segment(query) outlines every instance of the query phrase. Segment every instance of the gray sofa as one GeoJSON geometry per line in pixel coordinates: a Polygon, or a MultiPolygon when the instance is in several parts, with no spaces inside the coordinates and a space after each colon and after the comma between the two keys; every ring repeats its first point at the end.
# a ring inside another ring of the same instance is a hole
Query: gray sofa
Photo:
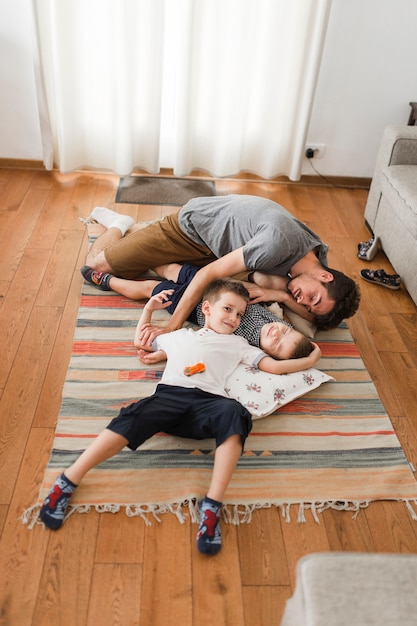
{"type": "Polygon", "coordinates": [[[416,305],[417,303],[417,126],[387,126],[384,132],[379,151],[374,175],[370,189],[365,212],[365,219],[374,236],[378,238],[381,247],[397,273],[401,276],[402,283],[409,293],[416,305]]]}

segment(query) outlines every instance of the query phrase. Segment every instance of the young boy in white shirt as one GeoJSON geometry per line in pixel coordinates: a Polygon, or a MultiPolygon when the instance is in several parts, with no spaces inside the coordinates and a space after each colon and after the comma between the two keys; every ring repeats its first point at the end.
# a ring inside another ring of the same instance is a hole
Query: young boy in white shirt
{"type": "MultiPolygon", "coordinates": [[[[237,401],[228,397],[224,389],[226,379],[240,362],[267,371],[275,361],[261,350],[248,344],[246,340],[233,334],[239,325],[249,299],[249,294],[243,285],[237,281],[217,280],[208,287],[204,296],[202,308],[205,318],[205,327],[194,330],[185,328],[156,337],[154,341],[155,351],[151,353],[141,349],[137,353],[143,363],[153,363],[168,359],[162,378],[153,395],[121,409],[120,413],[80,456],[54,483],[41,509],[40,516],[45,525],[54,530],[62,526],[72,493],[89,470],[118,453],[126,446],[134,450],[153,435],[159,432],[196,439],[215,438],[216,444],[213,472],[207,494],[199,503],[200,521],[197,537],[197,547],[203,554],[215,554],[221,549],[220,514],[223,498],[252,426],[250,413],[237,401]],[[190,375],[194,368],[197,372],[190,375]]],[[[140,327],[150,323],[152,311],[165,308],[170,294],[163,291],[151,298],[145,306],[140,327]]]]}

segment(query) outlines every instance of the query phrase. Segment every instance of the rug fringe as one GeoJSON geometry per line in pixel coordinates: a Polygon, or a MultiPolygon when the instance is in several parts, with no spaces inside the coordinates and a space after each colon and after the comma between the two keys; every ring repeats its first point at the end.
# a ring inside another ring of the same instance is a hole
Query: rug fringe
{"type": "MultiPolygon", "coordinates": [[[[278,508],[287,523],[291,523],[292,519],[291,515],[292,509],[297,508],[296,523],[306,523],[305,511],[310,511],[315,523],[320,524],[319,515],[328,509],[340,511],[353,511],[352,519],[356,519],[361,510],[368,507],[373,501],[339,501],[288,503],[281,502],[257,503],[247,505],[225,504],[222,508],[222,518],[227,524],[238,525],[251,523],[254,511],[274,507],[278,508]]],[[[99,513],[117,513],[123,509],[128,517],[141,517],[147,526],[151,525],[150,516],[160,523],[162,515],[168,513],[175,515],[180,523],[184,523],[189,515],[192,523],[199,523],[199,512],[198,501],[188,499],[182,502],[167,504],[132,504],[128,505],[108,504],[86,505],[70,505],[64,522],[75,513],[88,513],[93,509],[99,513]]],[[[41,505],[37,504],[23,511],[19,520],[30,529],[42,522],[39,517],[41,505]]],[[[405,503],[407,509],[412,519],[417,522],[417,500],[408,500],[402,499],[396,501],[405,503]]]]}
{"type": "Polygon", "coordinates": [[[404,501],[412,519],[415,521],[417,521],[417,514],[415,510],[413,509],[412,504],[412,502],[416,508],[417,506],[417,500],[404,500],[404,501]]]}

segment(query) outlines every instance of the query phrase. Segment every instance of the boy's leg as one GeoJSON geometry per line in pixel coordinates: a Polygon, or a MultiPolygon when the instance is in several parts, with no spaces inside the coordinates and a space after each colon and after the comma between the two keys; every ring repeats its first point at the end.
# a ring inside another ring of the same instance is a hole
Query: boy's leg
{"type": "Polygon", "coordinates": [[[159,280],[132,280],[120,278],[105,272],[99,272],[85,265],[80,270],[86,281],[104,291],[113,291],[122,295],[132,300],[138,300],[147,299],[151,297],[153,290],[160,282],[159,280]]]}
{"type": "Polygon", "coordinates": [[[71,495],[82,479],[88,471],[97,465],[118,453],[127,445],[128,441],[122,436],[107,429],[105,429],[81,455],[78,459],[57,478],[44,502],[40,512],[40,518],[46,525],[53,530],[57,530],[62,525],[70,499],[71,495]]]}
{"type": "Polygon", "coordinates": [[[215,452],[214,464],[212,476],[207,496],[215,500],[223,502],[224,494],[233,474],[242,452],[242,441],[241,436],[236,434],[231,436],[218,446],[215,452]]]}
{"type": "Polygon", "coordinates": [[[104,249],[111,245],[123,237],[129,228],[133,226],[135,220],[131,217],[126,215],[120,214],[105,207],[95,207],[91,213],[90,217],[100,224],[106,227],[107,230],[97,238],[89,250],[86,257],[86,265],[94,269],[102,272],[106,272],[114,274],[104,255],[104,249]]]}
{"type": "Polygon", "coordinates": [[[107,261],[104,252],[105,249],[119,240],[123,237],[123,236],[119,228],[110,228],[96,239],[90,248],[86,256],[86,265],[98,271],[113,274],[115,273],[113,269],[107,261]]]}
{"type": "Polygon", "coordinates": [[[206,554],[216,554],[221,548],[220,512],[224,494],[229,483],[242,452],[242,441],[241,436],[236,434],[231,436],[216,448],[213,472],[207,496],[200,503],[200,523],[197,535],[197,546],[200,552],[206,554]]]}
{"type": "Polygon", "coordinates": [[[160,276],[168,280],[176,283],[178,280],[178,276],[181,269],[182,265],[178,263],[169,263],[152,268],[160,276]]]}

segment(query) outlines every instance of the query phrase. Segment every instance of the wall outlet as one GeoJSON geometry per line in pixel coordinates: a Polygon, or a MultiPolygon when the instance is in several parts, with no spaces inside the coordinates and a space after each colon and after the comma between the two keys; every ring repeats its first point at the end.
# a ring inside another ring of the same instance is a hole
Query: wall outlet
{"type": "Polygon", "coordinates": [[[325,151],[325,144],[319,144],[307,143],[305,147],[305,155],[308,159],[307,155],[307,151],[309,150],[313,150],[314,152],[314,156],[310,158],[320,159],[318,158],[323,158],[325,151]]]}

